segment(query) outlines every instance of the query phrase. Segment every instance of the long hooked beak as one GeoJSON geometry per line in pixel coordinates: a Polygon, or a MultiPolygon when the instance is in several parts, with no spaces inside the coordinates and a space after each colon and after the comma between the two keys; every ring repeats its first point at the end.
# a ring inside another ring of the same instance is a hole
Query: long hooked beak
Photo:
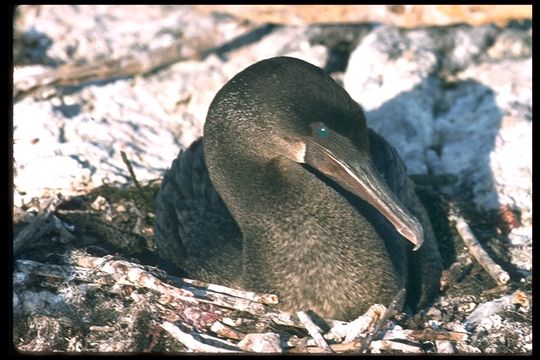
{"type": "Polygon", "coordinates": [[[327,176],[335,181],[344,188],[367,202],[371,205],[390,221],[398,232],[415,246],[413,250],[418,250],[421,246],[424,240],[424,234],[423,229],[419,221],[405,208],[379,175],[370,161],[361,163],[355,162],[346,162],[335,156],[331,151],[319,144],[315,144],[316,154],[306,154],[306,162],[327,176]]]}

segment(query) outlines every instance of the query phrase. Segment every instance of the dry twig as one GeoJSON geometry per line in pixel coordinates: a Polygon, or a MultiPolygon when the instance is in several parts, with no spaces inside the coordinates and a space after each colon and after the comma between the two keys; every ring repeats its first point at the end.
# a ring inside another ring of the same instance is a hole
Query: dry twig
{"type": "Polygon", "coordinates": [[[138,75],[142,75],[177,62],[198,56],[195,52],[186,53],[186,48],[180,41],[165,48],[161,48],[150,52],[144,56],[106,60],[84,65],[70,64],[66,64],[42,74],[28,77],[22,80],[18,81],[14,84],[14,97],[16,98],[22,95],[28,94],[35,90],[48,86],[60,86],[79,85],[86,82],[105,80],[111,80],[138,75]]]}
{"type": "MultiPolygon", "coordinates": [[[[348,336],[349,332],[336,334],[352,341],[343,343],[329,344],[324,340],[321,331],[303,311],[297,313],[298,319],[285,312],[268,309],[262,304],[252,300],[268,301],[264,294],[252,293],[188,279],[177,280],[178,287],[165,283],[140,265],[113,259],[109,257],[100,258],[74,253],[71,257],[73,265],[56,265],[44,264],[28,260],[17,260],[16,271],[41,277],[51,286],[58,283],[66,283],[74,280],[101,285],[127,285],[132,287],[150,289],[159,295],[158,304],[163,310],[163,322],[161,327],[192,351],[213,352],[232,352],[242,351],[242,347],[229,341],[211,336],[205,332],[210,332],[234,341],[245,340],[247,331],[235,328],[241,323],[230,319],[224,327],[226,316],[230,316],[231,311],[246,311],[257,316],[256,326],[264,325],[268,319],[280,321],[289,326],[306,328],[311,336],[297,341],[289,341],[289,352],[298,353],[335,352],[339,353],[364,351],[368,349],[374,352],[385,350],[398,350],[403,352],[416,353],[423,351],[419,342],[428,341],[436,342],[442,351],[451,351],[452,347],[447,342],[462,341],[467,339],[467,333],[439,330],[388,330],[382,340],[373,341],[382,330],[404,296],[404,291],[399,292],[387,309],[380,305],[374,305],[363,316],[352,322],[340,324],[345,327],[355,322],[367,323],[362,326],[362,332],[373,325],[373,328],[364,340],[348,336]],[[176,314],[177,309],[186,309],[178,301],[199,305],[203,303],[221,307],[221,309],[200,309],[196,306],[190,308],[198,314],[210,315],[213,320],[209,324],[204,322],[184,324],[189,328],[193,328],[193,332],[184,332],[175,326],[171,321],[186,321],[182,313],[176,314]],[[224,292],[244,297],[239,298],[224,292]],[[369,314],[370,321],[364,320],[369,314]],[[224,312],[223,308],[232,309],[224,312]]],[[[487,310],[469,317],[468,322],[474,322],[476,317],[488,316],[505,304],[515,304],[528,305],[528,299],[523,292],[518,291],[510,296],[483,305],[487,310]]],[[[266,339],[259,333],[253,335],[253,347],[246,351],[281,352],[279,338],[275,339],[276,334],[266,333],[275,336],[266,339]],[[261,335],[262,340],[258,341],[256,335],[261,335]]],[[[104,287],[105,291],[117,291],[114,286],[104,287]]],[[[99,331],[113,331],[104,327],[99,331]]],[[[479,306],[476,311],[480,311],[483,306],[479,306]]],[[[324,335],[329,338],[331,332],[324,335]]]]}
{"type": "Polygon", "coordinates": [[[451,211],[449,219],[455,222],[456,228],[468,249],[470,253],[491,277],[495,280],[498,285],[505,285],[511,279],[508,273],[502,269],[502,267],[494,262],[478,241],[466,221],[458,213],[456,205],[450,203],[451,211]]]}
{"type": "Polygon", "coordinates": [[[370,347],[372,351],[379,352],[382,350],[396,350],[400,351],[404,353],[421,353],[423,352],[419,344],[409,344],[401,342],[384,339],[383,340],[379,340],[371,342],[371,346],[370,347]]]}
{"type": "Polygon", "coordinates": [[[193,351],[203,352],[218,353],[229,353],[240,352],[240,349],[236,350],[226,349],[206,344],[202,342],[195,339],[193,335],[185,333],[172,323],[165,320],[160,326],[166,331],[174,338],[183,344],[189,349],[193,351]]]}
{"type": "Polygon", "coordinates": [[[243,338],[245,334],[242,333],[238,331],[230,326],[228,326],[219,321],[215,321],[210,328],[210,332],[211,331],[218,335],[226,338],[235,340],[239,340],[243,338]]]}
{"type": "Polygon", "coordinates": [[[184,278],[180,280],[185,283],[191,284],[196,287],[205,289],[211,291],[217,292],[230,295],[237,297],[264,304],[277,304],[278,300],[277,296],[273,294],[260,294],[248,291],[240,290],[220,285],[215,284],[211,284],[203,281],[184,278]]]}
{"type": "Polygon", "coordinates": [[[124,151],[120,151],[121,157],[129,172],[131,177],[133,180],[137,188],[143,199],[144,199],[148,202],[152,202],[146,196],[137,178],[130,162],[125,152],[124,151]]]}
{"type": "Polygon", "coordinates": [[[49,199],[39,214],[32,219],[31,223],[27,225],[24,229],[22,229],[13,241],[13,250],[15,255],[17,254],[28,245],[31,240],[35,241],[46,233],[55,226],[58,226],[58,223],[54,222],[47,224],[47,222],[58,206],[63,200],[61,195],[59,194],[49,199]]]}
{"type": "Polygon", "coordinates": [[[165,283],[145,270],[142,266],[125,261],[87,256],[75,259],[75,265],[56,265],[44,264],[29,260],[18,260],[16,264],[19,271],[49,278],[61,279],[68,281],[74,279],[81,281],[106,285],[118,284],[135,286],[139,288],[146,288],[157,292],[160,296],[159,301],[165,304],[169,303],[175,299],[192,303],[205,303],[246,312],[259,316],[263,315],[265,311],[264,305],[244,299],[237,298],[223,294],[204,291],[194,288],[178,288],[165,283]]]}
{"type": "Polygon", "coordinates": [[[422,342],[431,341],[463,341],[468,338],[468,334],[460,332],[453,331],[439,330],[426,329],[422,330],[390,330],[386,333],[384,338],[387,340],[406,340],[415,342],[418,341],[422,342]]]}
{"type": "Polygon", "coordinates": [[[388,307],[385,313],[379,320],[377,324],[364,340],[362,345],[359,350],[360,353],[364,353],[368,348],[374,337],[384,326],[389,318],[394,315],[394,313],[399,306],[400,308],[403,302],[406,290],[402,288],[396,295],[388,307]]]}
{"type": "Polygon", "coordinates": [[[326,342],[321,334],[321,330],[311,319],[306,313],[302,311],[297,311],[297,315],[299,319],[304,325],[306,329],[319,347],[326,353],[333,353],[333,351],[330,347],[326,342]]]}
{"type": "Polygon", "coordinates": [[[306,327],[300,321],[291,314],[287,312],[281,311],[270,311],[265,314],[266,317],[270,319],[275,323],[279,325],[289,326],[301,329],[303,329],[306,327]]]}
{"type": "Polygon", "coordinates": [[[192,287],[186,287],[178,288],[163,282],[156,277],[145,270],[140,265],[120,260],[113,260],[86,256],[77,260],[83,262],[78,265],[95,267],[101,271],[109,275],[114,277],[117,282],[121,284],[134,285],[140,287],[145,287],[161,293],[161,300],[167,302],[175,298],[194,303],[207,303],[242,311],[245,311],[255,315],[264,315],[265,309],[263,305],[252,301],[214,292],[205,291],[192,287]]]}
{"type": "Polygon", "coordinates": [[[354,320],[350,322],[334,321],[334,324],[329,332],[325,336],[326,339],[339,339],[344,338],[343,342],[348,343],[353,341],[370,328],[377,324],[377,322],[385,313],[387,309],[384,305],[374,304],[363,314],[354,320]]]}

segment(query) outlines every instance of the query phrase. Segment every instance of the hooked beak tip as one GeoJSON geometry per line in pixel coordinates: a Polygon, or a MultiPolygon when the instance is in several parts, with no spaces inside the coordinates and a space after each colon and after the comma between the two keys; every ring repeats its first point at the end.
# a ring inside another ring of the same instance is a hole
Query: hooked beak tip
{"type": "Polygon", "coordinates": [[[420,224],[417,224],[419,225],[413,227],[409,227],[405,226],[397,230],[399,233],[414,245],[413,251],[417,251],[422,246],[424,239],[424,235],[423,230],[420,224]]]}

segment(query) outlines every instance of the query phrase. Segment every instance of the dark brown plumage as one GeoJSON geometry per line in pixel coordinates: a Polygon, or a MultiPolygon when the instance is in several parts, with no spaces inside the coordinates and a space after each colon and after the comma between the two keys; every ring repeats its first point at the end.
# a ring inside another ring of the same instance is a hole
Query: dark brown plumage
{"type": "Polygon", "coordinates": [[[319,68],[298,59],[278,57],[256,63],[235,76],[218,93],[210,106],[204,130],[204,138],[195,142],[174,161],[171,169],[165,176],[157,201],[156,239],[161,255],[185,270],[192,277],[251,290],[273,292],[279,295],[281,308],[288,310],[312,310],[324,317],[350,320],[362,313],[373,303],[387,304],[401,287],[407,287],[409,306],[425,305],[437,291],[441,268],[440,254],[427,215],[415,194],[413,184],[406,175],[405,166],[393,148],[382,138],[367,128],[362,110],[343,89],[319,68]],[[415,252],[408,240],[416,247],[423,245],[415,252]]]}

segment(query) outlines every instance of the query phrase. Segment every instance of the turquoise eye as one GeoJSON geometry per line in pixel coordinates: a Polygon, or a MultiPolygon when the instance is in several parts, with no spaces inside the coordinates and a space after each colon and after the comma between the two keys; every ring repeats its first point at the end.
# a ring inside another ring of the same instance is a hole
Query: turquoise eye
{"type": "Polygon", "coordinates": [[[328,138],[330,134],[330,130],[325,126],[323,125],[319,127],[318,127],[316,131],[319,138],[328,138]]]}

